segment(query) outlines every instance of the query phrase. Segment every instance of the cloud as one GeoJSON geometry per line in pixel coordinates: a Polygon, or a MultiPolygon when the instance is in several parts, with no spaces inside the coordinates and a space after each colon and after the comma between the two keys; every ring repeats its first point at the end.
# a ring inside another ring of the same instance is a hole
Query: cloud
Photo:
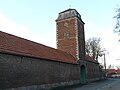
{"type": "Polygon", "coordinates": [[[27,27],[23,25],[18,24],[14,21],[9,18],[10,17],[4,16],[6,15],[0,12],[0,31],[6,32],[10,34],[12,34],[20,37],[34,41],[51,47],[56,47],[55,42],[55,37],[51,36],[53,35],[49,33],[43,34],[42,34],[38,36],[33,33],[34,32],[30,30],[29,27],[27,27]]]}

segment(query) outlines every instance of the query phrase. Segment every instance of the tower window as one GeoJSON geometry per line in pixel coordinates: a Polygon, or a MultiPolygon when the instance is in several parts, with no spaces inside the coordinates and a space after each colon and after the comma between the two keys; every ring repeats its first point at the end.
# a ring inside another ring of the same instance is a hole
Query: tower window
{"type": "Polygon", "coordinates": [[[64,24],[65,27],[68,27],[68,23],[66,21],[64,24]]]}
{"type": "Polygon", "coordinates": [[[64,33],[64,38],[69,38],[69,33],[67,32],[64,33]]]}

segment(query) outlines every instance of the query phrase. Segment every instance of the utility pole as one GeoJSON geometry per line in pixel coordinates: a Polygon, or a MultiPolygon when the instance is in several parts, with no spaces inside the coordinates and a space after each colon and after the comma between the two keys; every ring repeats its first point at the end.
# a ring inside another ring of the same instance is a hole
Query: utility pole
{"type": "Polygon", "coordinates": [[[103,54],[104,58],[104,65],[105,73],[105,77],[107,77],[107,73],[106,66],[106,59],[105,55],[110,53],[107,53],[109,52],[103,54]]]}
{"type": "Polygon", "coordinates": [[[104,63],[105,73],[106,71],[106,61],[105,54],[103,54],[104,58],[104,63]]]}

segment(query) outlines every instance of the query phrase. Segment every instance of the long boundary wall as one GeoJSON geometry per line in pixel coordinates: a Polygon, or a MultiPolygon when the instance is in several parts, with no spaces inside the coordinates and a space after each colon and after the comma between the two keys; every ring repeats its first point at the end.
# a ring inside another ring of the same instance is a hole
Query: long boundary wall
{"type": "MultiPolygon", "coordinates": [[[[50,60],[41,59],[28,57],[14,55],[6,54],[2,54],[1,52],[0,57],[0,88],[2,89],[13,88],[21,87],[22,88],[37,88],[42,89],[60,86],[78,84],[80,80],[80,71],[79,64],[73,64],[67,63],[57,62],[50,60]]],[[[18,89],[21,90],[26,90],[24,89],[18,89]]],[[[13,90],[15,89],[11,89],[13,90]]],[[[30,89],[26,89],[28,90],[30,89]]]]}

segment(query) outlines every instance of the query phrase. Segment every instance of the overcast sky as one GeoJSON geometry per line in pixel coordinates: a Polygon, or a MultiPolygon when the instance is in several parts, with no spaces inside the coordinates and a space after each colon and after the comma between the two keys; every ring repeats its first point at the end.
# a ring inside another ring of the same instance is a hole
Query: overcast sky
{"type": "MultiPolygon", "coordinates": [[[[107,65],[111,64],[114,65],[120,65],[120,55],[120,42],[118,42],[120,36],[117,36],[119,35],[113,33],[113,29],[115,24],[115,19],[112,17],[116,15],[115,8],[117,8],[120,2],[120,0],[0,0],[0,31],[2,31],[16,35],[27,39],[41,43],[48,46],[56,48],[56,24],[55,20],[57,19],[58,15],[58,13],[67,9],[70,8],[76,9],[81,15],[82,17],[82,19],[85,23],[85,35],[86,41],[88,38],[95,37],[100,38],[102,39],[101,46],[106,49],[109,54],[106,54],[106,57],[107,65]]],[[[100,63],[103,63],[103,60],[100,60],[100,63]]]]}

